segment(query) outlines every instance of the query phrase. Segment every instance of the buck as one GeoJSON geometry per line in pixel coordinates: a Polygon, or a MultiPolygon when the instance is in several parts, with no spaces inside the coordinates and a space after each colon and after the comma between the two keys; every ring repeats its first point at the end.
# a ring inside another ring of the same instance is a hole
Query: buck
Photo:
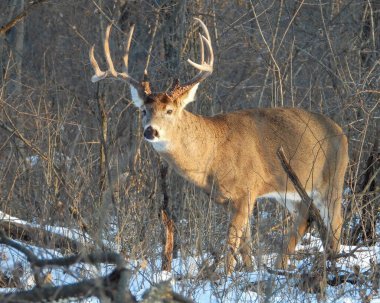
{"type": "Polygon", "coordinates": [[[203,30],[203,34],[199,34],[201,63],[196,63],[188,59],[188,63],[198,70],[197,74],[188,81],[180,84],[178,80],[165,92],[152,92],[146,77],[140,82],[128,74],[128,58],[134,27],[131,27],[126,43],[123,72],[116,72],[109,50],[109,38],[111,25],[107,28],[104,43],[104,51],[108,67],[106,71],[101,70],[94,56],[94,46],[90,50],[90,60],[95,73],[91,80],[95,82],[110,77],[124,80],[129,84],[133,103],[141,110],[144,137],[158,153],[176,172],[208,193],[213,195],[218,203],[231,205],[232,214],[227,239],[228,248],[225,265],[228,275],[234,270],[238,254],[241,254],[243,265],[248,268],[252,268],[249,219],[257,198],[269,197],[275,199],[289,210],[294,216],[295,224],[284,243],[276,263],[278,267],[287,267],[289,254],[294,253],[297,242],[305,233],[310,223],[309,214],[302,210],[301,198],[289,180],[276,155],[277,150],[282,146],[290,161],[290,165],[298,177],[319,213],[328,233],[324,240],[324,247],[329,254],[339,252],[342,222],[341,201],[345,173],[348,162],[348,151],[347,140],[341,128],[326,116],[296,108],[262,108],[242,110],[208,117],[191,113],[185,109],[186,105],[193,101],[200,83],[213,72],[214,56],[209,33],[205,24],[200,20],[195,18],[203,30]]]}

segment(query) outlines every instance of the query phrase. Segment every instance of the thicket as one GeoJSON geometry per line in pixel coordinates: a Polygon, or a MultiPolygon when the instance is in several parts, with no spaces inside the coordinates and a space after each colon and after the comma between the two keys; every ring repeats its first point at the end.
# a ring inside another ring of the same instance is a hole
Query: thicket
{"type": "MultiPolygon", "coordinates": [[[[183,256],[207,252],[213,255],[223,252],[228,215],[204,194],[166,167],[142,136],[139,113],[131,104],[128,86],[118,80],[93,84],[90,80],[92,72],[88,57],[89,48],[94,43],[99,55],[103,53],[101,43],[105,27],[111,22],[115,24],[111,44],[114,61],[121,65],[124,35],[131,23],[137,24],[130,56],[130,72],[137,78],[141,76],[150,52],[149,75],[155,90],[165,90],[174,78],[189,79],[195,72],[186,62],[187,58],[197,58],[198,51],[197,29],[192,17],[200,17],[207,25],[212,36],[216,62],[213,75],[199,87],[197,101],[189,106],[190,111],[208,115],[251,107],[300,107],[327,115],[341,125],[349,139],[350,164],[346,176],[344,201],[345,221],[343,243],[355,245],[373,245],[379,241],[375,226],[379,223],[380,193],[379,139],[380,61],[380,2],[375,0],[285,1],[162,0],[158,1],[94,0],[41,1],[8,0],[0,2],[0,211],[40,224],[66,226],[88,233],[100,248],[103,239],[111,240],[119,246],[121,253],[131,259],[154,260],[161,257],[159,248],[163,240],[163,228],[160,214],[163,207],[170,210],[175,222],[176,240],[175,251],[183,256]]],[[[266,237],[266,250],[273,246],[278,230],[287,222],[287,215],[281,207],[267,208],[268,202],[259,203],[252,222],[259,243],[263,234],[273,233],[273,237],[266,237]],[[265,211],[278,219],[266,220],[259,216],[265,211]]]]}

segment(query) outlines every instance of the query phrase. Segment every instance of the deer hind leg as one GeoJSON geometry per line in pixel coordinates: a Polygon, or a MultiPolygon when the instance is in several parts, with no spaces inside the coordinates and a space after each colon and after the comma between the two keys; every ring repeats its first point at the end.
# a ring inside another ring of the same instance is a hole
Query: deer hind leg
{"type": "Polygon", "coordinates": [[[336,206],[335,206],[331,215],[331,224],[330,249],[331,249],[333,253],[339,253],[340,248],[341,236],[342,227],[343,223],[342,212],[341,203],[341,199],[339,199],[339,201],[336,206]]]}
{"type": "Polygon", "coordinates": [[[275,267],[281,269],[287,269],[288,265],[289,255],[294,254],[296,246],[298,242],[304,235],[309,227],[309,223],[306,209],[300,204],[297,212],[298,214],[295,219],[293,224],[288,228],[287,233],[283,242],[282,249],[275,263],[275,267]]]}
{"type": "Polygon", "coordinates": [[[325,214],[322,218],[327,229],[327,235],[321,235],[321,236],[325,250],[329,256],[339,253],[340,248],[341,232],[342,227],[343,223],[342,212],[342,207],[341,192],[333,188],[323,199],[323,201],[326,209],[325,214]]]}

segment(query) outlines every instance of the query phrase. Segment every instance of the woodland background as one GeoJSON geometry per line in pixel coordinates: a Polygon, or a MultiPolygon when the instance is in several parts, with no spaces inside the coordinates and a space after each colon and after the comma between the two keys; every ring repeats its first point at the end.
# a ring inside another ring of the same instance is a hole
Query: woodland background
{"type": "MultiPolygon", "coordinates": [[[[166,90],[175,76],[185,81],[196,73],[186,62],[187,58],[198,59],[198,27],[192,17],[200,17],[209,27],[216,58],[214,73],[199,87],[197,101],[188,106],[190,111],[208,115],[251,107],[300,107],[327,115],[341,125],[349,139],[350,164],[346,175],[344,243],[356,245],[373,245],[380,240],[375,226],[379,223],[380,193],[379,139],[380,59],[380,2],[376,0],[298,0],[227,1],[223,0],[148,0],[144,1],[110,0],[1,0],[0,6],[0,207],[2,212],[42,225],[63,226],[87,232],[98,248],[103,238],[119,245],[121,254],[131,259],[153,260],[159,258],[164,234],[160,214],[162,208],[168,209],[174,219],[176,232],[175,252],[184,256],[207,251],[212,255],[223,252],[228,215],[207,196],[169,170],[142,136],[139,111],[131,104],[128,86],[120,81],[91,82],[92,71],[88,57],[89,48],[94,43],[98,61],[105,67],[102,46],[103,33],[110,22],[115,24],[110,42],[114,60],[120,70],[124,38],[130,24],[135,22],[136,28],[130,54],[130,72],[136,78],[140,78],[150,53],[149,75],[155,90],[166,90]]],[[[261,237],[265,235],[265,242],[271,247],[288,216],[281,207],[270,207],[271,216],[264,218],[260,215],[272,202],[258,203],[253,224],[256,245],[261,247],[261,237]]],[[[8,229],[7,234],[16,239],[23,235],[8,229]]],[[[42,234],[35,233],[32,240],[38,242],[42,234]]]]}

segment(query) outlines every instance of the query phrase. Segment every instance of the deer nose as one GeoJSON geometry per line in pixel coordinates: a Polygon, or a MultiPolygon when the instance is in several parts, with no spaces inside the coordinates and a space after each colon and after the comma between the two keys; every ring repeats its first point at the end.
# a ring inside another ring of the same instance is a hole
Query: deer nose
{"type": "Polygon", "coordinates": [[[151,126],[148,126],[144,131],[144,135],[145,139],[152,140],[156,137],[159,137],[158,131],[151,126]]]}

